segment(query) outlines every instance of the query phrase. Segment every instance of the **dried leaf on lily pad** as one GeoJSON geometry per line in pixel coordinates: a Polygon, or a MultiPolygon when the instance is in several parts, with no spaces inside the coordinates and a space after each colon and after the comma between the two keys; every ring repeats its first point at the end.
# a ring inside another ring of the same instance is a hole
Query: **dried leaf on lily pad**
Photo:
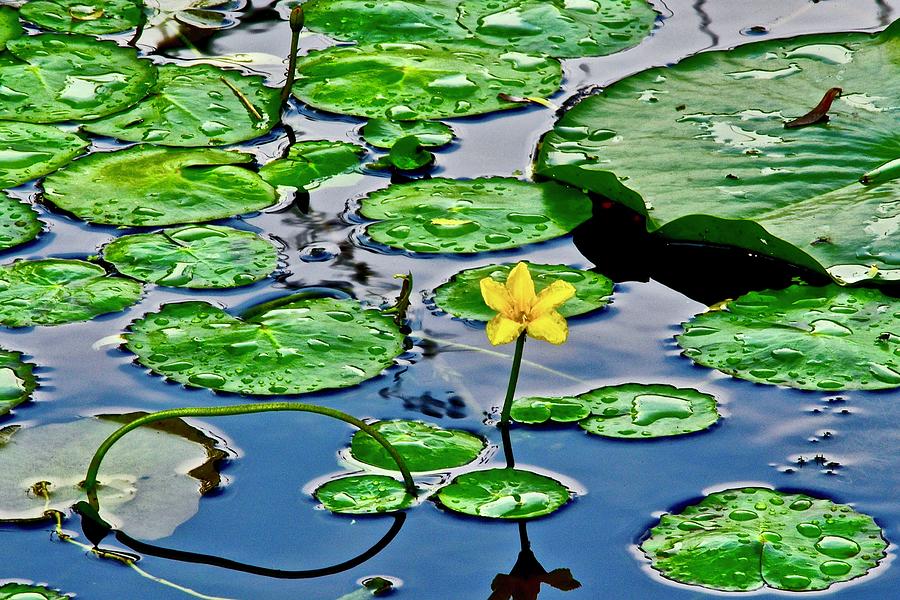
{"type": "Polygon", "coordinates": [[[317,297],[301,294],[259,305],[236,317],[206,302],[186,302],[166,304],[159,310],[133,322],[125,335],[127,349],[137,354],[138,362],[168,379],[185,385],[243,394],[260,395],[298,394],[320,390],[352,386],[378,375],[404,351],[404,336],[392,318],[376,310],[365,309],[355,300],[317,297]]]}
{"type": "Polygon", "coordinates": [[[301,141],[291,146],[286,157],[269,162],[260,169],[260,176],[272,186],[289,186],[294,188],[311,190],[321,183],[335,176],[351,172],[361,164],[361,158],[367,151],[362,147],[352,143],[321,140],[301,141]]]}
{"type": "Polygon", "coordinates": [[[139,0],[30,0],[23,5],[20,10],[22,18],[35,24],[44,29],[60,32],[96,35],[121,32],[135,28],[142,19],[143,3],[139,0]]]}
{"type": "Polygon", "coordinates": [[[803,494],[787,493],[764,488],[742,488],[716,492],[674,514],[664,514],[640,546],[655,569],[665,577],[682,583],[726,591],[747,591],[765,588],[788,591],[825,590],[834,584],[864,576],[884,558],[887,545],[880,528],[870,516],[857,512],[849,506],[803,494]]]}
{"type": "Polygon", "coordinates": [[[368,144],[376,148],[389,149],[400,139],[409,136],[415,136],[421,145],[428,148],[435,148],[447,145],[454,139],[455,135],[452,129],[447,125],[438,121],[411,120],[405,121],[398,121],[385,118],[373,118],[368,121],[361,130],[362,137],[368,144]]]}
{"type": "Polygon", "coordinates": [[[327,510],[337,513],[348,514],[380,514],[402,510],[411,506],[415,498],[408,493],[402,482],[387,476],[367,474],[363,475],[343,477],[326,482],[315,490],[314,494],[327,510]]]}
{"type": "Polygon", "coordinates": [[[38,385],[33,372],[34,365],[23,361],[21,353],[0,348],[0,415],[6,415],[10,410],[28,400],[38,385]]]}
{"type": "Polygon", "coordinates": [[[41,585],[37,585],[14,582],[8,582],[0,586],[0,600],[69,600],[73,597],[68,594],[62,594],[57,591],[41,585]]]}
{"type": "Polygon", "coordinates": [[[555,512],[570,500],[570,492],[566,487],[554,479],[525,470],[505,468],[496,468],[466,473],[455,478],[452,483],[440,489],[437,496],[442,505],[456,512],[478,517],[521,520],[535,518],[555,512]]]}
{"type": "Polygon", "coordinates": [[[11,188],[54,171],[82,153],[90,144],[78,135],[63,131],[55,126],[8,121],[0,121],[0,189],[11,188]]]}
{"type": "MultiPolygon", "coordinates": [[[[201,495],[218,486],[220,478],[215,466],[226,454],[211,437],[179,420],[170,420],[138,428],[124,437],[110,450],[100,469],[98,494],[102,519],[138,538],[155,539],[167,536],[196,513],[201,495]]],[[[51,517],[48,511],[69,512],[72,504],[87,497],[80,486],[91,458],[98,446],[121,425],[146,413],[132,413],[121,415],[105,415],[68,422],[31,427],[9,426],[0,431],[0,509],[0,521],[11,522],[41,521],[51,517]]]]}
{"type": "MultiPolygon", "coordinates": [[[[392,444],[404,460],[410,471],[417,472],[435,471],[459,467],[473,462],[486,447],[486,442],[481,438],[465,431],[454,429],[445,429],[435,425],[418,421],[392,420],[375,422],[372,426],[392,444]]],[[[350,449],[351,455],[358,461],[386,470],[398,471],[396,463],[382,446],[364,431],[357,431],[353,436],[350,449]]]]}
{"type": "Polygon", "coordinates": [[[19,20],[17,11],[13,8],[6,6],[0,6],[0,51],[5,50],[7,41],[23,36],[24,32],[19,20]]]}
{"type": "Polygon", "coordinates": [[[38,214],[30,205],[0,193],[0,250],[5,250],[33,240],[42,231],[43,225],[38,219],[38,214]]]}

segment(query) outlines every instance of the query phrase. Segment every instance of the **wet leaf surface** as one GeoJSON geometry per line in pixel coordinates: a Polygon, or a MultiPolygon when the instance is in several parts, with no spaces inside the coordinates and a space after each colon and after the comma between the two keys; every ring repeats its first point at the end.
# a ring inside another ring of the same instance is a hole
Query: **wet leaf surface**
{"type": "MultiPolygon", "coordinates": [[[[487,446],[484,440],[465,431],[454,429],[447,429],[427,423],[415,421],[394,420],[377,422],[372,426],[393,445],[400,454],[410,471],[417,472],[444,470],[462,466],[473,462],[487,446]]],[[[373,438],[363,431],[359,431],[354,434],[351,444],[351,455],[358,461],[383,469],[397,471],[397,465],[384,448],[373,438]]]]}
{"type": "Polygon", "coordinates": [[[65,132],[55,126],[14,122],[0,122],[0,188],[11,188],[54,171],[82,153],[90,145],[87,141],[75,134],[65,132]]]}
{"type": "Polygon", "coordinates": [[[36,211],[29,205],[19,201],[4,194],[0,194],[0,249],[9,249],[32,240],[42,231],[42,223],[38,220],[36,211]]]}
{"type": "Polygon", "coordinates": [[[0,415],[8,414],[15,407],[29,400],[37,385],[33,371],[34,365],[23,361],[21,353],[0,348],[0,415]]]}
{"type": "Polygon", "coordinates": [[[300,189],[312,189],[321,183],[338,175],[350,172],[360,166],[362,157],[366,151],[360,146],[344,142],[318,140],[316,141],[301,141],[291,146],[286,157],[269,162],[260,169],[260,176],[272,186],[288,186],[300,189]]]}
{"type": "Polygon", "coordinates": [[[95,35],[122,32],[136,27],[141,20],[142,2],[134,0],[30,0],[23,5],[20,10],[22,18],[48,30],[59,32],[95,35]]]}
{"type": "Polygon", "coordinates": [[[337,513],[348,514],[378,514],[407,509],[415,500],[405,489],[403,483],[387,476],[366,474],[364,475],[344,477],[327,482],[315,490],[314,494],[327,510],[337,513]]]}
{"type": "Polygon", "coordinates": [[[23,33],[23,29],[19,21],[17,11],[13,8],[6,6],[0,6],[0,51],[5,50],[7,41],[20,37],[23,33]]]}
{"type": "Polygon", "coordinates": [[[442,505],[453,511],[473,516],[503,519],[530,519],[546,515],[556,511],[570,500],[570,493],[563,485],[551,478],[528,471],[506,468],[497,468],[466,473],[454,479],[452,483],[439,491],[437,496],[442,505]]]}
{"type": "Polygon", "coordinates": [[[453,130],[447,125],[441,122],[416,120],[404,121],[397,121],[385,118],[375,118],[369,120],[361,131],[363,137],[366,143],[376,148],[389,149],[400,139],[409,136],[415,136],[422,146],[430,148],[442,147],[452,142],[455,136],[453,130]]]}

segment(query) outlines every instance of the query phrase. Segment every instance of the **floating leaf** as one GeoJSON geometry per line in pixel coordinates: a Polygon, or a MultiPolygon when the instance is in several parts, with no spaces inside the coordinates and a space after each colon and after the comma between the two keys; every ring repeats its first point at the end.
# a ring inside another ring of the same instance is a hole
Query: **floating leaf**
{"type": "MultiPolygon", "coordinates": [[[[42,224],[37,218],[37,214],[31,206],[0,193],[0,249],[5,250],[32,240],[41,232],[42,224]]],[[[0,177],[4,176],[0,172],[0,177]]]]}
{"type": "Polygon", "coordinates": [[[131,324],[126,347],[136,354],[140,363],[171,380],[187,385],[237,393],[260,395],[305,393],[318,390],[351,386],[373,377],[392,364],[394,358],[403,352],[404,337],[393,319],[375,310],[363,310],[355,300],[289,296],[256,307],[239,319],[206,302],[184,302],[164,305],[159,312],[149,314],[131,324]]]}
{"type": "Polygon", "coordinates": [[[55,325],[88,320],[103,314],[121,311],[137,302],[142,294],[142,285],[130,279],[111,276],[100,266],[80,260],[58,259],[31,260],[20,260],[0,267],[0,325],[7,327],[22,327],[38,325],[55,325]]]}
{"type": "Polygon", "coordinates": [[[137,26],[141,20],[143,3],[135,0],[30,0],[23,5],[20,10],[22,18],[36,24],[44,29],[61,32],[99,35],[129,30],[137,26]]]}
{"type": "Polygon", "coordinates": [[[570,493],[562,484],[551,478],[528,471],[506,468],[497,468],[466,473],[458,477],[450,484],[440,489],[437,495],[443,505],[454,511],[478,517],[511,519],[530,519],[546,515],[556,511],[570,500],[570,493]]]}
{"type": "Polygon", "coordinates": [[[298,75],[292,92],[301,101],[317,109],[338,113],[372,118],[383,117],[405,120],[456,117],[481,114],[518,107],[516,103],[501,100],[497,94],[526,92],[535,96],[551,96],[561,84],[561,68],[558,61],[542,56],[503,51],[478,44],[441,44],[424,42],[417,44],[384,44],[353,46],[339,46],[312,52],[298,61],[298,75]]]}
{"type": "Polygon", "coordinates": [[[15,122],[0,122],[0,188],[4,189],[13,187],[52,172],[69,162],[84,151],[90,144],[78,135],[62,131],[55,126],[15,122]]]}
{"type": "Polygon", "coordinates": [[[380,221],[367,227],[368,234],[376,241],[394,247],[422,253],[463,253],[506,249],[555,238],[566,234],[591,216],[591,201],[580,191],[550,182],[537,184],[509,178],[486,178],[466,180],[436,178],[393,186],[371,194],[362,201],[361,216],[380,221]]]}
{"type": "Polygon", "coordinates": [[[19,21],[17,10],[7,6],[0,6],[0,51],[5,50],[7,41],[23,36],[24,31],[19,21]]]}
{"type": "Polygon", "coordinates": [[[90,120],[120,111],[136,103],[148,93],[156,80],[156,69],[150,61],[139,59],[134,48],[119,47],[116,43],[81,35],[44,34],[13,39],[7,42],[7,51],[12,59],[0,63],[0,119],[42,123],[72,120],[90,120]]]}
{"type": "Polygon", "coordinates": [[[654,568],[667,578],[683,583],[727,591],[748,591],[766,587],[778,590],[799,591],[824,590],[835,583],[863,576],[884,557],[887,545],[878,526],[871,517],[854,511],[851,507],[801,494],[790,494],[763,488],[741,488],[710,494],[698,503],[686,507],[678,514],[665,514],[641,546],[654,568]]]}
{"type": "Polygon", "coordinates": [[[382,149],[390,149],[398,140],[407,136],[415,136],[422,146],[432,148],[444,146],[450,143],[454,138],[454,132],[449,126],[441,122],[417,120],[405,121],[397,121],[385,118],[375,118],[368,121],[361,131],[364,140],[371,146],[382,149]]]}
{"type": "MultiPolygon", "coordinates": [[[[489,277],[500,283],[505,283],[510,271],[515,265],[511,263],[488,265],[462,271],[434,290],[434,301],[438,308],[460,318],[484,321],[489,321],[496,315],[496,311],[487,306],[484,301],[480,289],[480,280],[489,277]]],[[[559,307],[558,311],[564,318],[586,313],[603,307],[608,303],[613,292],[614,283],[605,276],[593,272],[560,265],[535,264],[525,261],[534,281],[535,289],[538,293],[554,281],[563,280],[573,285],[576,290],[575,296],[559,307]]]]}
{"type": "Polygon", "coordinates": [[[867,187],[857,181],[865,174],[898,157],[896,133],[900,127],[900,22],[878,35],[856,33],[809,36],[751,44],[725,52],[704,52],[671,67],[652,69],[622,80],[574,106],[542,141],[537,163],[538,174],[590,189],[647,216],[647,228],[667,238],[737,246],[823,272],[848,282],[867,278],[900,279],[900,229],[893,226],[900,212],[900,180],[867,187]],[[806,113],[833,87],[842,87],[845,93],[831,105],[829,123],[785,130],[784,124],[806,113]],[[673,185],[673,176],[684,184],[673,185]]]}
{"type": "MultiPolygon", "coordinates": [[[[98,494],[102,518],[136,537],[154,539],[170,535],[177,527],[196,513],[200,495],[218,486],[219,476],[214,464],[226,456],[213,438],[179,420],[170,420],[138,428],[123,438],[108,455],[100,472],[98,494]]],[[[120,426],[146,413],[134,413],[126,415],[104,415],[99,418],[84,418],[72,422],[31,427],[9,426],[1,430],[3,442],[0,451],[0,521],[15,522],[43,521],[52,517],[48,511],[69,512],[71,505],[87,498],[81,486],[87,466],[97,447],[120,426]]]]}
{"type": "Polygon", "coordinates": [[[183,36],[188,37],[195,30],[216,30],[229,28],[238,24],[239,13],[246,5],[246,0],[145,0],[144,2],[149,13],[148,20],[140,40],[140,44],[158,47],[174,43],[181,43],[183,36]]]}
{"type": "Polygon", "coordinates": [[[398,511],[409,507],[415,499],[406,490],[403,483],[387,476],[366,474],[366,475],[344,477],[327,482],[315,490],[314,494],[327,510],[337,513],[350,514],[378,514],[398,511]]]}
{"type": "Polygon", "coordinates": [[[71,600],[71,595],[62,595],[56,591],[43,586],[12,582],[0,585],[0,600],[71,600]]]}
{"type": "Polygon", "coordinates": [[[435,160],[435,155],[425,149],[416,136],[411,135],[398,139],[390,149],[389,153],[378,161],[367,166],[376,169],[394,169],[398,171],[415,171],[432,166],[435,160]]]}
{"type": "Polygon", "coordinates": [[[0,415],[4,415],[20,404],[29,400],[37,385],[33,372],[33,365],[22,361],[22,356],[20,352],[8,351],[0,348],[0,415]]]}
{"type": "MultiPolygon", "coordinates": [[[[454,429],[445,429],[435,425],[416,421],[395,420],[377,422],[372,426],[387,439],[401,455],[410,471],[419,472],[443,470],[458,467],[473,462],[487,445],[484,440],[465,431],[454,429]]],[[[352,438],[351,447],[351,455],[358,461],[387,470],[398,470],[395,462],[383,447],[364,431],[357,431],[352,438]]]]}
{"type": "Polygon", "coordinates": [[[685,331],[676,338],[688,358],[697,363],[749,381],[813,390],[885,389],[900,387],[900,360],[896,351],[900,345],[900,317],[897,300],[872,289],[844,289],[835,285],[820,287],[795,285],[780,291],[752,292],[724,304],[722,310],[699,314],[683,325],[685,331]]]}
{"type": "Polygon", "coordinates": [[[166,286],[190,288],[229,288],[251,284],[269,275],[277,266],[277,252],[271,244],[255,234],[228,227],[208,225],[191,225],[153,233],[123,236],[104,247],[103,258],[112,264],[121,273],[139,280],[166,286]]]}
{"type": "Polygon", "coordinates": [[[361,158],[366,152],[363,147],[350,143],[319,140],[320,141],[302,141],[292,145],[286,157],[269,162],[260,169],[260,176],[273,186],[288,186],[300,189],[312,189],[322,182],[335,176],[353,171],[360,165],[361,158]]]}
{"type": "Polygon", "coordinates": [[[44,182],[44,199],[88,222],[126,226],[155,226],[215,220],[262,209],[276,202],[276,191],[253,172],[240,166],[252,161],[251,155],[215,149],[176,149],[139,145],[118,151],[92,154],[47,177],[44,182]]]}
{"type": "Polygon", "coordinates": [[[251,139],[267,133],[279,120],[280,97],[279,90],[265,86],[263,77],[244,75],[237,71],[222,69],[213,65],[200,64],[187,67],[172,65],[160,65],[157,84],[148,97],[130,109],[84,126],[90,132],[136,142],[148,142],[159,145],[189,147],[230,144],[251,139]]]}

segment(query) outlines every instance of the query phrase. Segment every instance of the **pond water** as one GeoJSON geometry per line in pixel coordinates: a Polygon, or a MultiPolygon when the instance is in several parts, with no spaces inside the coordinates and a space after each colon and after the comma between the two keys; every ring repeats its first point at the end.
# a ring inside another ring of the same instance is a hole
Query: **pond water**
{"type": "MultiPolygon", "coordinates": [[[[130,310],[86,322],[58,327],[0,331],[0,346],[22,351],[39,367],[40,386],[33,400],[1,424],[44,424],[99,413],[232,403],[236,398],[169,384],[132,362],[131,355],[101,341],[166,302],[202,298],[236,311],[308,286],[337,288],[376,305],[397,295],[396,273],[412,272],[416,291],[410,313],[414,348],[383,375],[343,391],[312,394],[309,400],[363,417],[417,419],[479,433],[496,446],[491,462],[502,463],[499,432],[486,422],[488,412],[501,403],[513,346],[490,348],[483,330],[434,311],[427,293],[460,269],[521,259],[589,268],[596,264],[617,281],[613,303],[607,310],[570,320],[570,341],[563,347],[527,342],[518,395],[561,395],[624,382],[666,383],[712,393],[721,401],[725,418],[708,433],[636,443],[587,436],[567,428],[511,430],[518,464],[557,477],[582,493],[560,512],[526,526],[534,552],[547,569],[567,567],[583,587],[566,593],[545,587],[540,598],[685,599],[716,595],[708,590],[675,584],[652,572],[636,545],[659,516],[713,491],[748,484],[795,490],[845,503],[875,517],[889,541],[900,540],[898,433],[900,391],[827,394],[751,384],[690,364],[672,340],[681,323],[710,303],[734,294],[748,268],[731,254],[661,246],[651,267],[634,247],[615,239],[616,227],[588,224],[573,236],[495,254],[420,258],[365,245],[353,213],[361,196],[390,183],[384,174],[344,176],[311,192],[307,209],[302,201],[226,223],[266,234],[281,244],[280,275],[241,289],[211,293],[150,286],[144,299],[130,310]],[[817,454],[840,466],[823,467],[812,460],[817,454]]],[[[358,589],[358,581],[378,574],[399,583],[395,597],[422,600],[487,599],[494,575],[509,572],[521,547],[518,526],[455,516],[428,502],[400,517],[351,518],[318,510],[309,483],[343,469],[337,453],[348,443],[352,428],[311,415],[282,412],[194,422],[223,439],[235,457],[223,467],[224,487],[201,500],[199,512],[159,545],[286,571],[326,569],[315,576],[283,578],[146,555],[138,563],[144,571],[209,597],[333,599],[358,589]],[[400,529],[384,549],[357,565],[328,570],[363,553],[398,525],[400,529]]],[[[726,48],[758,39],[748,28],[764,25],[772,36],[881,28],[900,15],[900,1],[802,0],[655,0],[663,16],[652,36],[638,47],[608,57],[565,61],[565,87],[552,101],[560,105],[592,86],[601,86],[648,67],[669,64],[702,50],[726,48]]],[[[186,598],[186,592],[149,579],[113,561],[101,560],[54,538],[45,524],[26,527],[0,526],[0,577],[30,579],[88,599],[186,598]]],[[[457,177],[528,175],[537,139],[557,120],[554,111],[536,107],[487,117],[450,120],[460,140],[438,154],[434,175],[457,177]]],[[[197,50],[211,55],[251,52],[286,55],[291,30],[262,1],[247,5],[251,18],[200,43],[197,50]]],[[[2,258],[85,257],[118,234],[113,228],[88,226],[38,205],[51,230],[38,241],[7,252],[2,258]]],[[[320,115],[293,102],[285,120],[299,139],[357,140],[361,120],[320,115]]],[[[897,598],[900,576],[892,565],[894,546],[888,559],[861,581],[833,586],[825,595],[856,600],[897,598]]],[[[279,128],[258,143],[238,146],[268,160],[288,143],[284,128],[279,128]]],[[[307,34],[301,48],[325,47],[325,37],[307,34]]],[[[193,50],[175,49],[162,53],[172,59],[191,59],[193,50]]],[[[33,200],[37,187],[17,188],[16,196],[33,200]]],[[[777,284],[793,274],[781,272],[758,281],[777,284]]],[[[277,63],[269,71],[274,86],[283,72],[277,63]]],[[[65,526],[77,533],[74,519],[65,526]]]]}

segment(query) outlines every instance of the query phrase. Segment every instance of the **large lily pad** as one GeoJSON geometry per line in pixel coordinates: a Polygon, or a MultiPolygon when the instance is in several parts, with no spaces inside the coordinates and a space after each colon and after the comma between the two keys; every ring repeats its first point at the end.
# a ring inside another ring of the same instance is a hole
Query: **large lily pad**
{"type": "Polygon", "coordinates": [[[409,136],[415,136],[423,147],[440,147],[449,144],[453,139],[455,135],[452,129],[447,125],[438,121],[424,121],[420,120],[398,121],[385,118],[376,118],[368,121],[361,131],[364,141],[375,148],[390,149],[399,139],[409,136]]]}
{"type": "Polygon", "coordinates": [[[343,477],[329,481],[316,489],[314,493],[326,509],[332,512],[346,514],[378,514],[398,511],[409,507],[415,499],[407,491],[402,482],[383,475],[366,474],[355,476],[343,477]]]}
{"type": "Polygon", "coordinates": [[[104,34],[125,31],[136,27],[142,18],[143,2],[136,0],[29,0],[20,9],[21,17],[36,24],[45,29],[62,32],[86,34],[104,34]]]}
{"type": "Polygon", "coordinates": [[[23,35],[24,31],[19,21],[17,10],[7,6],[0,6],[0,52],[6,48],[6,44],[9,40],[17,38],[23,35]]]}
{"type": "Polygon", "coordinates": [[[824,590],[835,583],[863,576],[884,557],[887,545],[878,526],[871,517],[857,512],[848,506],[802,494],[790,494],[763,488],[741,488],[714,493],[676,514],[664,514],[640,547],[662,575],[679,582],[726,591],[748,591],[766,587],[778,590],[799,591],[824,590]]]}
{"type": "Polygon", "coordinates": [[[54,126],[16,122],[0,122],[0,188],[11,188],[54,171],[72,160],[87,148],[88,142],[76,134],[65,132],[54,126]]]}
{"type": "Polygon", "coordinates": [[[700,314],[683,324],[684,332],[676,337],[685,355],[696,363],[750,381],[814,390],[887,389],[900,386],[900,360],[896,351],[900,346],[900,302],[873,289],[845,289],[835,285],[820,287],[795,285],[780,291],[751,292],[723,305],[724,309],[700,314]]]}
{"type": "Polygon", "coordinates": [[[75,120],[91,120],[122,110],[136,103],[148,93],[156,80],[156,69],[150,61],[139,59],[134,49],[119,46],[113,42],[80,35],[44,34],[24,37],[7,41],[7,51],[13,60],[0,62],[0,119],[41,123],[75,120]]]}
{"type": "Polygon", "coordinates": [[[335,176],[350,172],[359,166],[366,151],[360,146],[351,143],[320,140],[299,142],[291,146],[286,157],[269,162],[260,169],[260,176],[273,186],[288,186],[300,189],[312,189],[322,182],[335,176]]]}
{"type": "Polygon", "coordinates": [[[557,510],[570,500],[570,492],[562,484],[551,478],[528,471],[508,468],[496,468],[465,473],[459,476],[450,484],[439,490],[437,497],[444,506],[454,511],[469,515],[488,518],[513,519],[531,519],[549,514],[557,510]]]}
{"type": "Polygon", "coordinates": [[[290,296],[283,299],[256,307],[239,319],[205,302],[173,303],[132,323],[126,337],[126,347],[136,354],[140,363],[171,380],[187,385],[253,395],[298,394],[324,389],[352,386],[373,377],[392,364],[394,358],[403,352],[404,336],[391,318],[376,310],[363,310],[355,300],[290,296]]]}
{"type": "Polygon", "coordinates": [[[310,53],[298,62],[298,74],[292,91],[298,99],[315,108],[336,113],[368,117],[385,117],[397,119],[437,119],[481,114],[519,107],[517,103],[501,99],[498,94],[523,95],[542,97],[551,96],[561,84],[561,68],[558,61],[542,56],[498,50],[479,44],[421,42],[414,44],[382,44],[334,47],[310,53]]]}
{"type": "Polygon", "coordinates": [[[71,595],[62,595],[57,591],[43,586],[14,582],[10,582],[0,586],[0,600],[70,600],[71,595]]]}
{"type": "MultiPolygon", "coordinates": [[[[488,265],[462,271],[434,290],[434,301],[438,308],[457,317],[475,320],[490,321],[497,313],[485,304],[480,288],[480,280],[489,277],[504,284],[514,263],[488,265]]],[[[555,280],[563,280],[573,285],[576,290],[575,296],[568,300],[557,309],[564,318],[586,313],[604,307],[609,301],[615,284],[605,276],[592,272],[561,265],[532,264],[525,261],[528,265],[528,269],[534,281],[535,291],[539,292],[555,280]]]]}
{"type": "MultiPolygon", "coordinates": [[[[173,420],[139,428],[129,433],[110,451],[100,470],[98,494],[101,515],[106,521],[136,537],[155,539],[170,535],[176,527],[197,513],[200,495],[218,486],[219,477],[214,464],[226,454],[216,447],[216,440],[181,421],[173,420]]],[[[0,430],[0,521],[15,522],[43,521],[52,517],[47,511],[69,512],[72,504],[87,497],[80,485],[84,479],[87,466],[97,446],[124,423],[144,414],[136,413],[131,415],[107,415],[100,418],[86,418],[71,422],[22,428],[15,425],[0,430]]]]}
{"type": "Polygon", "coordinates": [[[103,268],[95,264],[79,260],[61,259],[46,259],[30,261],[21,260],[0,267],[0,325],[7,327],[23,327],[37,325],[55,325],[88,320],[103,314],[121,311],[137,302],[143,293],[141,284],[133,280],[109,275],[103,268]]]}
{"type": "Polygon", "coordinates": [[[30,399],[31,395],[37,386],[33,370],[34,364],[23,362],[21,353],[0,349],[0,415],[7,414],[15,407],[30,399]]]}
{"type": "Polygon", "coordinates": [[[103,247],[103,258],[112,264],[121,273],[139,280],[166,286],[190,288],[230,288],[251,284],[269,275],[277,267],[277,253],[272,244],[253,233],[227,227],[208,225],[191,225],[153,233],[124,236],[103,247]]]}
{"type": "MultiPolygon", "coordinates": [[[[377,422],[372,426],[387,439],[401,455],[410,471],[421,472],[449,469],[469,464],[476,459],[486,446],[486,441],[465,431],[453,429],[445,429],[435,425],[416,421],[394,420],[377,422]]],[[[383,469],[397,471],[396,463],[382,446],[364,431],[357,431],[353,436],[350,450],[353,457],[361,462],[383,469]]]]}
{"type": "Polygon", "coordinates": [[[92,154],[47,177],[44,182],[44,199],[88,222],[126,226],[155,226],[215,220],[258,210],[271,205],[276,201],[276,191],[253,172],[239,166],[251,162],[253,158],[246,154],[215,149],[175,149],[144,145],[140,145],[114,152],[92,154]]]}
{"type": "Polygon", "coordinates": [[[536,172],[600,193],[646,215],[648,229],[668,238],[739,246],[850,280],[872,277],[900,278],[900,229],[893,226],[900,208],[900,184],[896,180],[866,187],[857,180],[878,166],[898,158],[897,132],[900,127],[900,22],[880,34],[829,34],[749,44],[727,52],[702,53],[669,68],[651,69],[614,84],[571,109],[542,141],[536,172]],[[831,87],[843,88],[843,95],[832,103],[829,122],[787,129],[785,123],[809,112],[831,87]]]}
{"type": "Polygon", "coordinates": [[[32,240],[39,234],[42,228],[42,223],[37,219],[37,214],[31,206],[0,193],[0,249],[5,250],[32,240]]]}
{"type": "Polygon", "coordinates": [[[371,194],[362,201],[361,216],[380,221],[367,227],[368,234],[376,241],[389,246],[422,253],[465,253],[513,248],[527,244],[551,239],[564,235],[591,217],[591,203],[587,196],[576,190],[550,182],[538,184],[507,178],[485,178],[470,180],[455,180],[437,178],[405,184],[395,185],[371,194]]]}

